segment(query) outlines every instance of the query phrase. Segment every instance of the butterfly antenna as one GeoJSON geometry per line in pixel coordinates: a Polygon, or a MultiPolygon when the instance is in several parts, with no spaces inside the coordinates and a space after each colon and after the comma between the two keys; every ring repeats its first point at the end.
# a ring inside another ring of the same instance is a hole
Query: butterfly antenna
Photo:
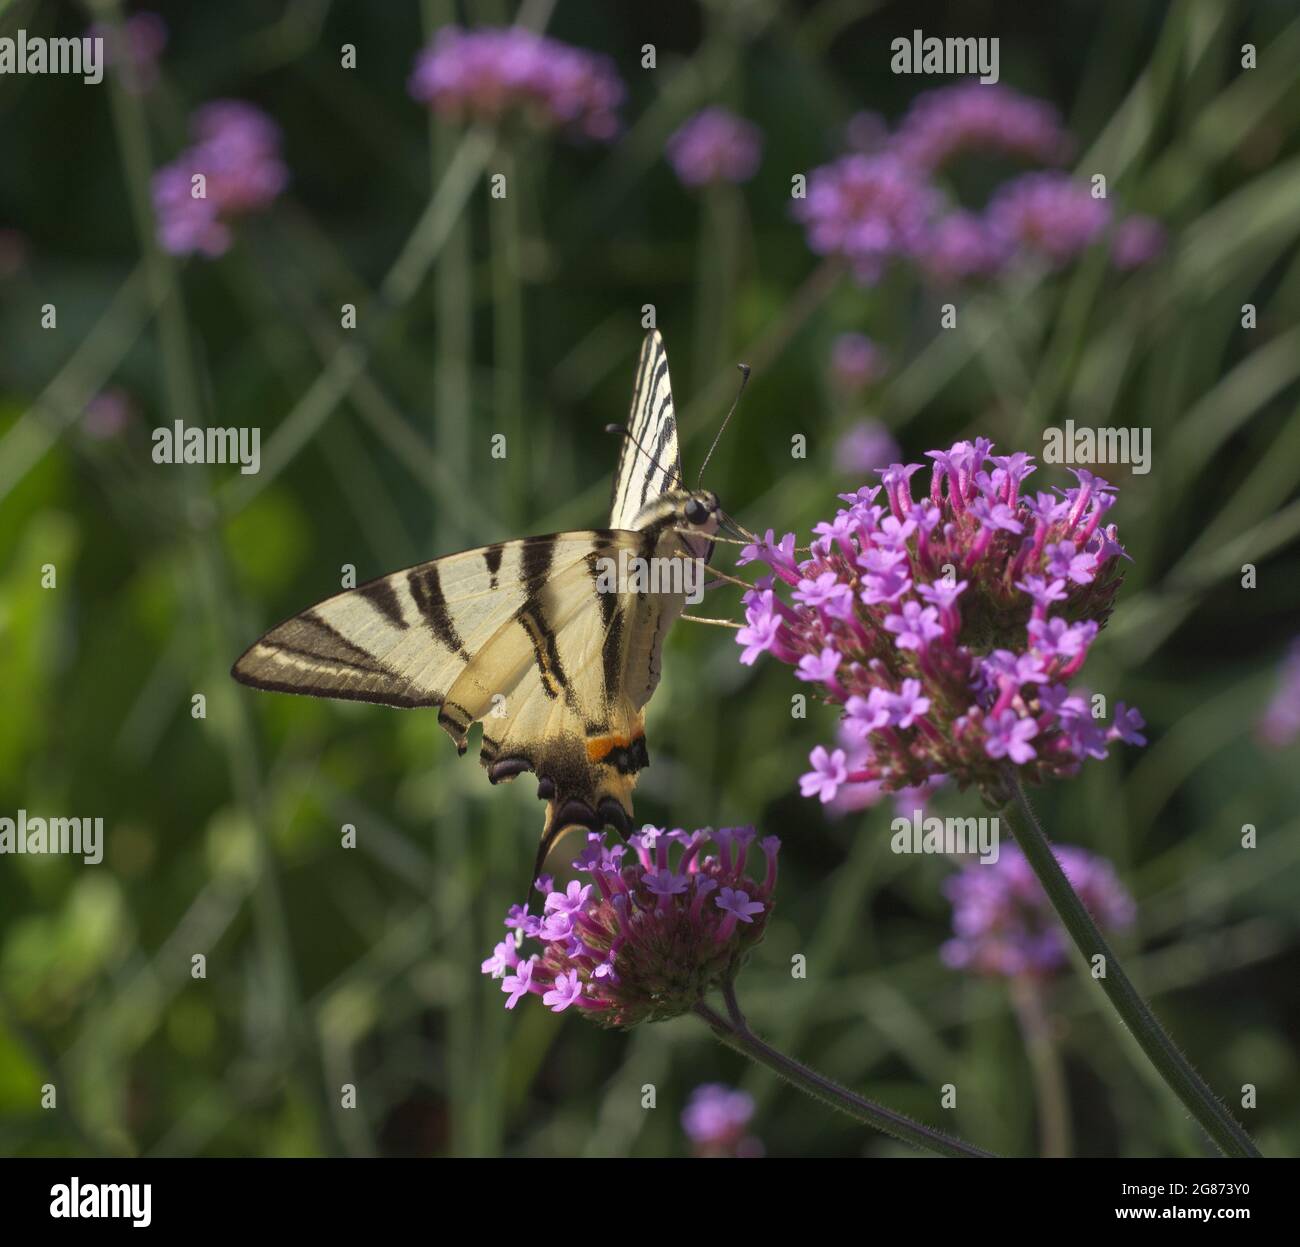
{"type": "Polygon", "coordinates": [[[700,469],[700,476],[697,482],[697,490],[703,478],[704,472],[729,422],[736,410],[749,379],[751,370],[748,364],[737,364],[742,376],[741,382],[730,409],[724,419],[700,469]]]}
{"type": "Polygon", "coordinates": [[[655,457],[649,453],[624,425],[612,423],[605,427],[605,433],[617,434],[625,437],[656,467],[663,473],[666,480],[676,479],[680,482],[680,478],[676,469],[671,472],[666,471],[655,457]]]}

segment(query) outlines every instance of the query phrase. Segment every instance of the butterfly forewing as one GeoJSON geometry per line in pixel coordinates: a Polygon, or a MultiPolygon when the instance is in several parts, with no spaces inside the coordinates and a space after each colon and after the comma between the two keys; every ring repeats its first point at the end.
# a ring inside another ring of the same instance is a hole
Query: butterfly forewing
{"type": "Polygon", "coordinates": [[[657,330],[651,330],[645,338],[638,364],[627,429],[630,437],[624,438],[611,496],[610,528],[631,529],[638,514],[649,501],[681,483],[682,471],[667,355],[662,338],[657,330]]]}
{"type": "Polygon", "coordinates": [[[454,554],[389,575],[329,598],[268,632],[237,661],[231,674],[242,683],[276,691],[373,702],[400,707],[441,706],[448,690],[472,657],[555,571],[581,559],[592,548],[593,532],[576,532],[507,542],[454,554]]]}

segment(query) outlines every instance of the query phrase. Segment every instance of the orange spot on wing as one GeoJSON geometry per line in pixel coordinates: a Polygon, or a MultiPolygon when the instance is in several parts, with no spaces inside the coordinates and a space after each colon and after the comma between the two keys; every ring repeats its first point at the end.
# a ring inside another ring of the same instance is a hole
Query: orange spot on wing
{"type": "Polygon", "coordinates": [[[586,750],[589,761],[593,763],[603,761],[615,748],[628,748],[637,737],[627,737],[615,734],[586,738],[586,750]]]}

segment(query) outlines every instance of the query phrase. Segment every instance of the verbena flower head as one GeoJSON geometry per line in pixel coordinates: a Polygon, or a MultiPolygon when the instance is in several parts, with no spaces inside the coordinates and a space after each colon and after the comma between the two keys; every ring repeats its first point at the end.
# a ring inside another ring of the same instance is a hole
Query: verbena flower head
{"type": "Polygon", "coordinates": [[[1161,223],[1151,217],[1143,215],[1134,215],[1123,219],[1116,224],[1111,241],[1111,261],[1116,269],[1129,270],[1144,266],[1156,260],[1163,252],[1166,242],[1166,233],[1161,223]]]}
{"type": "Polygon", "coordinates": [[[465,29],[449,25],[440,29],[429,46],[421,51],[407,86],[410,94],[449,121],[469,121],[496,124],[517,118],[538,130],[562,130],[574,136],[597,141],[611,141],[619,131],[618,111],[626,91],[611,59],[517,27],[465,29]]]}
{"type": "MultiPolygon", "coordinates": [[[[891,798],[896,816],[910,819],[919,812],[923,816],[932,792],[946,782],[944,777],[934,777],[923,786],[887,792],[880,780],[873,779],[860,782],[846,782],[838,787],[833,798],[825,806],[832,815],[845,815],[872,808],[891,798]]],[[[846,774],[857,774],[867,760],[867,749],[859,734],[848,719],[840,719],[837,735],[837,746],[844,751],[846,774]]]]}
{"type": "Polygon", "coordinates": [[[1057,172],[1036,172],[1021,176],[1004,185],[995,193],[986,210],[985,217],[990,238],[1007,253],[1024,252],[1038,255],[1054,266],[1065,265],[1098,239],[1110,222],[1111,210],[1107,200],[1094,198],[1089,185],[1057,172]]]}
{"type": "Polygon", "coordinates": [[[916,257],[918,264],[932,279],[942,282],[956,282],[993,275],[1006,260],[1006,247],[990,231],[984,217],[959,209],[947,213],[934,223],[916,257]]]}
{"type": "Polygon", "coordinates": [[[159,240],[164,249],[175,254],[198,253],[213,257],[223,254],[232,243],[231,222],[238,217],[265,209],[281,193],[288,181],[288,171],[280,156],[280,129],[263,111],[240,100],[218,100],[199,108],[191,122],[196,143],[154,175],[152,190],[159,240]],[[204,196],[195,198],[196,175],[202,175],[204,196]]]}
{"type": "Polygon", "coordinates": [[[723,1084],[711,1083],[696,1087],[681,1116],[682,1125],[698,1156],[707,1157],[737,1156],[748,1157],[761,1156],[763,1150],[760,1141],[746,1133],[746,1129],[755,1111],[753,1096],[723,1084]]]}
{"type": "Polygon", "coordinates": [[[586,848],[573,865],[581,876],[562,891],[554,890],[548,877],[538,880],[537,889],[545,898],[540,915],[530,913],[528,906],[514,906],[504,923],[511,933],[482,965],[483,972],[502,979],[509,1009],[527,994],[535,994],[555,1013],[575,1008],[602,1026],[628,1028],[642,1022],[664,1020],[688,1011],[731,973],[762,938],[773,904],[779,840],[769,836],[758,845],[766,862],[761,877],[749,877],[744,870],[755,835],[752,827],[688,832],[647,827],[623,844],[607,846],[602,834],[590,833],[586,848]],[[525,951],[524,940],[540,945],[540,952],[525,951]]]}
{"type": "Polygon", "coordinates": [[[1275,748],[1283,748],[1300,736],[1300,637],[1292,642],[1279,672],[1277,687],[1267,708],[1257,723],[1257,732],[1261,740],[1275,748]]]}
{"type": "Polygon", "coordinates": [[[806,198],[794,201],[793,214],[805,227],[808,245],[816,254],[837,256],[845,260],[861,283],[876,282],[891,259],[908,256],[924,243],[929,222],[937,213],[942,199],[923,173],[890,152],[873,155],[850,154],[831,164],[817,168],[809,175],[806,198]]]}
{"type": "MultiPolygon", "coordinates": [[[[1044,890],[1017,846],[1004,847],[995,863],[969,865],[947,880],[943,888],[952,904],[954,938],[944,944],[940,955],[948,966],[987,975],[1045,977],[1068,966],[1069,941],[1044,890]]],[[[1104,930],[1124,928],[1134,920],[1135,904],[1108,861],[1083,849],[1063,846],[1053,850],[1064,873],[1091,915],[1104,930]]]]}
{"type": "Polygon", "coordinates": [[[718,182],[742,183],[752,178],[759,168],[763,143],[762,134],[757,126],[720,107],[710,107],[692,116],[675,131],[666,144],[666,154],[679,180],[688,187],[697,187],[718,182]]]}
{"type": "Polygon", "coordinates": [[[745,597],[747,624],[736,634],[746,664],[765,652],[796,667],[796,676],[828,702],[840,706],[854,747],[815,748],[801,791],[828,804],[845,785],[877,782],[888,793],[950,777],[962,788],[975,784],[990,803],[1000,806],[1009,796],[1005,767],[1011,766],[1026,783],[1077,773],[1086,758],[1104,758],[1114,739],[1144,745],[1142,715],[1119,702],[1109,727],[1095,720],[1087,691],[1070,686],[1113,605],[1126,556],[1107,517],[1116,489],[1085,469],[1073,469],[1074,486],[1033,493],[1025,488],[1035,468],[1028,454],[994,455],[991,442],[981,438],[931,452],[929,490],[917,500],[911,482],[924,465],[895,463],[879,472],[884,484],[839,496],[847,505],[815,528],[809,557],[797,559],[793,533],[777,542],[773,533],[742,551],[741,564],[762,560],[772,570],[745,597]]]}
{"type": "Polygon", "coordinates": [[[963,83],[920,94],[901,121],[892,148],[913,166],[926,171],[936,170],[957,154],[976,151],[1009,155],[1044,164],[1056,164],[1069,155],[1072,144],[1056,109],[1047,102],[1023,95],[1008,87],[994,84],[963,83]]]}

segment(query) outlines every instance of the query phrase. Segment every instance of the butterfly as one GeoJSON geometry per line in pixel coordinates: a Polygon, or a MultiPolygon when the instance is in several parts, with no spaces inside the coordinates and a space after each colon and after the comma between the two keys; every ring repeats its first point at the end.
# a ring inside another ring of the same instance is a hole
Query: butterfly
{"type": "Polygon", "coordinates": [[[438,710],[438,721],[464,755],[471,724],[483,721],[480,759],[493,785],[532,771],[547,807],[535,875],[558,838],[573,828],[632,830],[632,791],[648,758],[643,713],[660,680],[665,635],[687,605],[690,560],[701,574],[720,528],[741,536],[712,491],[684,489],[667,353],[658,330],[649,332],[640,353],[629,419],[614,479],[608,528],[526,537],[453,554],[385,576],[323,601],[268,631],[235,662],[232,677],[258,689],[438,710]]]}

